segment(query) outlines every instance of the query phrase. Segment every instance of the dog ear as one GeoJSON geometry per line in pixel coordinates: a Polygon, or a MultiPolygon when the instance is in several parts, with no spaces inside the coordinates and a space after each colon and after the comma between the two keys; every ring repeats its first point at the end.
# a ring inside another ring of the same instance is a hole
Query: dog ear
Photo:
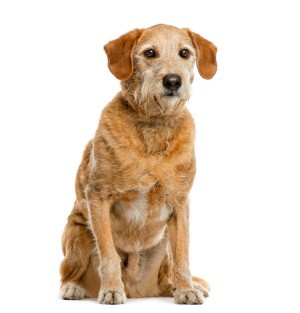
{"type": "Polygon", "coordinates": [[[204,38],[198,34],[193,32],[188,29],[184,29],[188,34],[191,39],[193,44],[196,49],[197,59],[197,66],[199,74],[205,79],[211,79],[215,74],[217,70],[217,63],[216,59],[217,47],[209,41],[204,38]]]}
{"type": "Polygon", "coordinates": [[[129,32],[112,41],[108,42],[104,47],[104,49],[107,55],[108,61],[108,67],[111,72],[117,79],[121,80],[125,80],[129,79],[132,74],[133,68],[133,51],[138,39],[142,33],[142,29],[136,29],[129,32]]]}

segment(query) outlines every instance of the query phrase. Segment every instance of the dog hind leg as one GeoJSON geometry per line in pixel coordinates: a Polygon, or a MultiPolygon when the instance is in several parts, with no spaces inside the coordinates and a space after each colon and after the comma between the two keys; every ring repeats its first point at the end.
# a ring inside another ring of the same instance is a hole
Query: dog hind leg
{"type": "Polygon", "coordinates": [[[60,296],[64,299],[68,299],[72,300],[84,298],[86,293],[84,287],[81,282],[81,278],[88,266],[90,257],[94,247],[91,234],[86,225],[86,221],[84,217],[80,212],[76,211],[76,203],[74,209],[68,219],[68,222],[65,228],[62,239],[63,252],[65,256],[60,266],[61,282],[60,296]]]}

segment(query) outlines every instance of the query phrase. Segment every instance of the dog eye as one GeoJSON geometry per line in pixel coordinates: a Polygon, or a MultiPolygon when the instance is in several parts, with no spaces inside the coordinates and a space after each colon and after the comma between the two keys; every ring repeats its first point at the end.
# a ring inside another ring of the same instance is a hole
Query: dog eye
{"type": "Polygon", "coordinates": [[[153,49],[149,49],[145,51],[144,54],[147,58],[152,58],[156,57],[155,51],[153,49]]]}
{"type": "Polygon", "coordinates": [[[189,50],[185,49],[184,49],[180,51],[179,54],[182,58],[187,58],[191,55],[190,54],[189,50]]]}

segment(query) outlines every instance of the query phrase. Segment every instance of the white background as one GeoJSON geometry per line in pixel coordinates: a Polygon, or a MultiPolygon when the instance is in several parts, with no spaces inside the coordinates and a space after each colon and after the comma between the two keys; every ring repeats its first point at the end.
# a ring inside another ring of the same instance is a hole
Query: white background
{"type": "Polygon", "coordinates": [[[296,1],[222,1],[155,1],[40,1],[0,1],[0,185],[1,201],[0,312],[149,312],[155,311],[216,312],[299,312],[300,276],[299,238],[300,178],[300,106],[299,86],[300,60],[299,34],[300,24],[296,1]],[[211,297],[201,306],[176,306],[171,299],[132,299],[122,306],[100,306],[95,300],[63,301],[58,299],[59,279],[58,267],[62,257],[60,242],[62,231],[74,200],[74,180],[84,147],[95,131],[101,111],[119,89],[119,82],[108,72],[103,44],[136,27],[147,27],[159,23],[171,24],[180,27],[188,27],[214,42],[218,48],[218,73],[210,82],[197,77],[194,83],[192,97],[188,105],[196,121],[197,133],[196,148],[198,173],[191,195],[191,266],[193,274],[206,278],[212,285],[211,297]]]}

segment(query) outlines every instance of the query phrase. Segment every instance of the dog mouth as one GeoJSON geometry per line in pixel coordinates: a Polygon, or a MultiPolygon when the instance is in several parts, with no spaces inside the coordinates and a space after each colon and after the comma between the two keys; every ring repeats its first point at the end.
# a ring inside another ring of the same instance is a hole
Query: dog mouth
{"type": "Polygon", "coordinates": [[[171,97],[175,96],[173,92],[169,93],[166,94],[167,97],[171,97]]]}
{"type": "Polygon", "coordinates": [[[176,98],[179,100],[182,98],[178,92],[165,92],[165,93],[158,95],[154,95],[153,99],[161,108],[163,103],[169,99],[176,98]]]}
{"type": "Polygon", "coordinates": [[[162,96],[169,97],[179,97],[179,96],[178,92],[167,92],[162,96]]]}

